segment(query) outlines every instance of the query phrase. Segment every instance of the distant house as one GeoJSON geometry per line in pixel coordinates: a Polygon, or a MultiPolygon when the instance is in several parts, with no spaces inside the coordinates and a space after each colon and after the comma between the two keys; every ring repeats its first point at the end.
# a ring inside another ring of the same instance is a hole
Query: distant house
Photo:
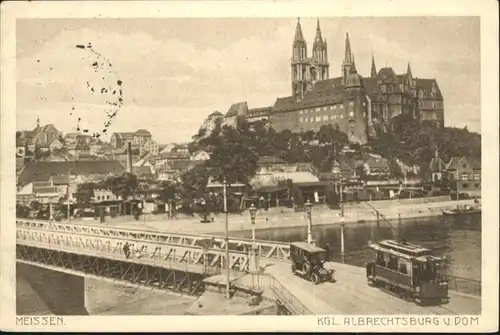
{"type": "Polygon", "coordinates": [[[224,125],[229,125],[227,126],[235,127],[237,124],[238,117],[244,117],[246,116],[248,111],[248,107],[247,102],[241,102],[231,105],[225,117],[224,125]]]}
{"type": "Polygon", "coordinates": [[[16,195],[16,202],[27,206],[33,201],[37,201],[43,204],[54,203],[58,201],[60,197],[64,196],[64,193],[60,191],[57,187],[53,186],[51,182],[43,181],[37,181],[33,182],[30,182],[25,185],[19,189],[16,195]]]}
{"type": "Polygon", "coordinates": [[[255,108],[249,109],[246,115],[245,116],[246,120],[251,123],[259,121],[267,121],[269,120],[272,109],[272,107],[264,107],[260,108],[255,108]]]}
{"type": "Polygon", "coordinates": [[[150,132],[144,129],[140,129],[135,132],[119,132],[113,133],[110,139],[110,142],[113,148],[120,148],[125,146],[129,141],[133,147],[139,148],[143,146],[147,141],[151,140],[152,136],[150,132]]]}
{"type": "Polygon", "coordinates": [[[193,161],[205,161],[210,159],[210,155],[208,152],[204,151],[199,151],[190,157],[190,160],[193,161]]]}
{"type": "Polygon", "coordinates": [[[50,145],[54,140],[59,138],[61,134],[55,127],[54,125],[50,124],[43,126],[39,126],[39,119],[37,119],[37,126],[33,130],[29,131],[23,131],[19,132],[19,138],[27,141],[26,146],[29,151],[34,152],[36,148],[46,148],[46,151],[48,151],[50,145]]]}
{"type": "Polygon", "coordinates": [[[59,150],[63,147],[63,144],[60,140],[56,139],[55,138],[49,146],[50,152],[53,152],[59,150]]]}
{"type": "Polygon", "coordinates": [[[207,117],[204,121],[200,129],[204,129],[205,133],[205,137],[206,136],[210,135],[215,128],[219,125],[221,125],[224,123],[225,117],[221,112],[217,111],[215,111],[207,117]]]}
{"type": "Polygon", "coordinates": [[[380,157],[369,155],[369,157],[364,161],[367,175],[374,176],[389,176],[390,174],[390,168],[388,160],[384,158],[380,157]]]}
{"type": "Polygon", "coordinates": [[[73,133],[69,133],[64,136],[64,145],[69,145],[74,144],[78,142],[84,142],[88,145],[89,145],[94,142],[94,140],[92,136],[84,134],[77,132],[71,132],[73,133]]]}
{"type": "Polygon", "coordinates": [[[67,152],[71,155],[77,158],[77,159],[82,156],[89,155],[90,153],[90,148],[88,144],[84,141],[78,141],[67,146],[67,152]]]}
{"type": "Polygon", "coordinates": [[[159,153],[159,145],[154,140],[150,139],[144,143],[145,144],[140,147],[140,154],[142,155],[149,152],[155,156],[157,156],[159,153]]]}
{"type": "MultiPolygon", "coordinates": [[[[121,148],[113,149],[111,153],[111,157],[115,160],[119,161],[122,165],[126,167],[127,166],[128,158],[127,150],[126,146],[121,148]]],[[[139,153],[139,148],[137,147],[133,147],[131,151],[132,161],[137,161],[140,156],[139,153]]]]}
{"type": "Polygon", "coordinates": [[[442,180],[443,171],[445,170],[446,166],[445,162],[436,154],[436,156],[432,158],[430,163],[429,165],[431,176],[431,181],[434,182],[442,180]]]}
{"type": "Polygon", "coordinates": [[[460,193],[466,193],[470,195],[477,196],[481,195],[481,160],[469,157],[461,157],[452,157],[446,166],[445,171],[448,180],[453,188],[460,193]]]}
{"type": "Polygon", "coordinates": [[[31,161],[26,164],[21,171],[17,179],[17,185],[22,186],[35,181],[47,181],[52,177],[68,176],[80,182],[84,182],[90,180],[102,180],[109,176],[123,173],[125,170],[124,166],[115,160],[100,160],[96,161],[71,161],[57,162],[31,161]]]}

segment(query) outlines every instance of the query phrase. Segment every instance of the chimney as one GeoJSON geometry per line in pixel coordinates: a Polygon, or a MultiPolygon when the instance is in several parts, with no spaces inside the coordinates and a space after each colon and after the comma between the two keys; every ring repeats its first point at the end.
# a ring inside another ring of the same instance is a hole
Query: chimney
{"type": "Polygon", "coordinates": [[[127,145],[127,171],[128,173],[132,173],[132,155],[131,150],[132,152],[131,146],[131,142],[128,142],[127,145]]]}

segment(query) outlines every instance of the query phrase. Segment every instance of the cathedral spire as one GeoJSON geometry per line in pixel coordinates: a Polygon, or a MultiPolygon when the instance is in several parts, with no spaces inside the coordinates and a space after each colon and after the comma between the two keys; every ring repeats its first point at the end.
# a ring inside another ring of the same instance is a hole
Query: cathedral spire
{"type": "Polygon", "coordinates": [[[346,32],[345,50],[344,61],[347,65],[348,64],[352,63],[352,55],[350,43],[349,36],[348,32],[347,34],[346,32]]]}
{"type": "Polygon", "coordinates": [[[298,18],[298,19],[295,32],[294,42],[299,42],[297,41],[304,42],[305,40],[303,36],[301,27],[300,22],[300,18],[298,18]]]}
{"type": "Polygon", "coordinates": [[[352,66],[351,71],[352,73],[356,73],[357,71],[355,63],[355,58],[353,53],[352,56],[352,66]]]}
{"type": "Polygon", "coordinates": [[[408,61],[407,70],[407,75],[409,79],[412,79],[412,74],[410,64],[408,61]]]}
{"type": "Polygon", "coordinates": [[[376,77],[377,74],[376,67],[373,53],[372,55],[372,59],[371,70],[371,78],[376,77]]]}
{"type": "Polygon", "coordinates": [[[315,45],[319,45],[323,44],[323,40],[320,27],[319,19],[317,19],[317,23],[316,34],[314,42],[315,45]]]}
{"type": "Polygon", "coordinates": [[[38,116],[36,122],[36,127],[39,128],[40,126],[40,120],[38,116]]]}

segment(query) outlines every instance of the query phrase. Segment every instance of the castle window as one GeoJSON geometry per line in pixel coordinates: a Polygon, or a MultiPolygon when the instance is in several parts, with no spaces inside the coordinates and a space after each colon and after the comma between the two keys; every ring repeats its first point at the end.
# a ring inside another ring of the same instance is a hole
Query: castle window
{"type": "Polygon", "coordinates": [[[323,121],[328,121],[328,115],[324,115],[323,117],[323,121]]]}
{"type": "Polygon", "coordinates": [[[392,93],[393,89],[392,85],[388,85],[388,93],[392,93]]]}
{"type": "Polygon", "coordinates": [[[337,105],[333,105],[333,106],[334,111],[337,107],[337,105]]]}
{"type": "Polygon", "coordinates": [[[320,112],[321,110],[320,106],[319,108],[318,106],[316,109],[316,112],[320,112]]]}
{"type": "Polygon", "coordinates": [[[303,114],[303,110],[300,110],[299,113],[301,116],[303,114]]]}
{"type": "Polygon", "coordinates": [[[366,118],[366,112],[363,112],[363,117],[366,118]]]}
{"type": "Polygon", "coordinates": [[[349,112],[349,116],[352,117],[354,116],[354,112],[350,111],[352,112],[349,112]]]}
{"type": "Polygon", "coordinates": [[[321,121],[321,116],[316,116],[316,122],[317,122],[321,121]]]}
{"type": "Polygon", "coordinates": [[[340,114],[340,118],[343,119],[344,117],[344,115],[342,114],[340,114]]]}
{"type": "Polygon", "coordinates": [[[341,107],[339,108],[344,109],[344,106],[342,105],[339,106],[341,107]]]}
{"type": "Polygon", "coordinates": [[[382,93],[386,93],[386,90],[385,85],[381,85],[380,88],[382,93]]]}
{"type": "Polygon", "coordinates": [[[350,107],[353,107],[354,106],[354,102],[352,101],[349,102],[350,107]]]}
{"type": "Polygon", "coordinates": [[[333,119],[335,120],[336,119],[336,115],[333,115],[332,118],[333,119]]]}
{"type": "Polygon", "coordinates": [[[301,122],[303,122],[303,117],[300,117],[299,122],[303,123],[301,122]]]}

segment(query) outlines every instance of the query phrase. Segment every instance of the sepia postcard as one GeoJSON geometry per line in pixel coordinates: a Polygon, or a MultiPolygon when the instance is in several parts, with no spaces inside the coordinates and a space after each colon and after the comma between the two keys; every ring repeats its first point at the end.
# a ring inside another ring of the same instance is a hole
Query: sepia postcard
{"type": "Polygon", "coordinates": [[[259,332],[498,332],[498,142],[498,4],[494,1],[356,1],[6,1],[1,4],[1,115],[0,326],[3,331],[128,332],[259,332]]]}

